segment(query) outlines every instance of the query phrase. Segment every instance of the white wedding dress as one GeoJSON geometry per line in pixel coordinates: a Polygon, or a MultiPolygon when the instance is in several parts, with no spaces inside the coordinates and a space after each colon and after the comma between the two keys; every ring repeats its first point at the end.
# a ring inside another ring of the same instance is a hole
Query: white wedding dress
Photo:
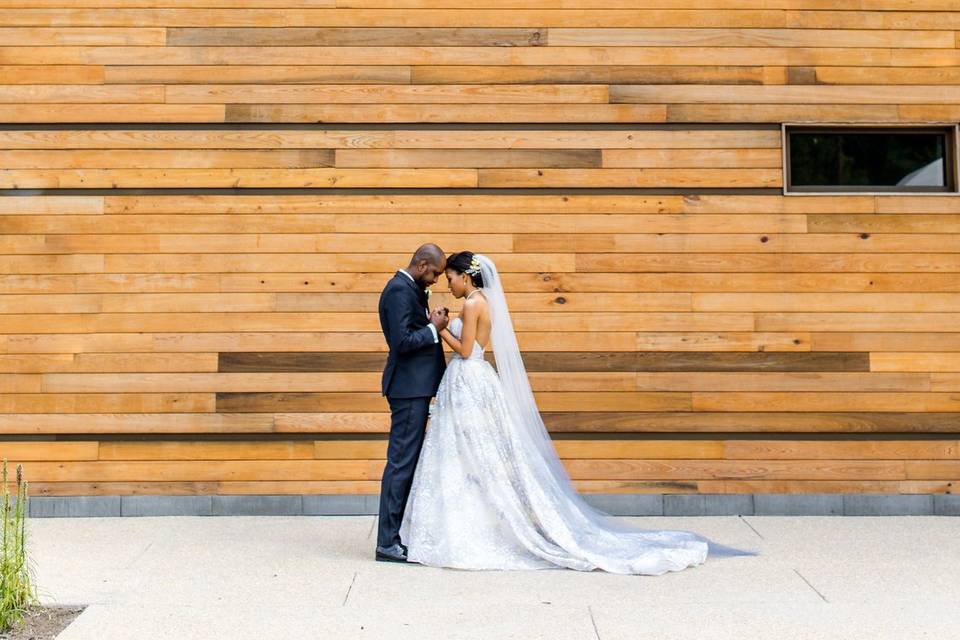
{"type": "MultiPolygon", "coordinates": [[[[708,556],[708,539],[688,531],[639,529],[590,507],[573,489],[534,407],[516,406],[534,402],[520,357],[508,349],[517,346],[494,265],[483,259],[484,288],[491,310],[493,343],[499,372],[484,359],[484,351],[476,341],[468,358],[454,354],[440,383],[401,525],[400,536],[408,548],[408,561],[439,567],[506,570],[564,568],[588,571],[598,568],[613,573],[658,575],[702,564],[708,556]]],[[[450,323],[450,331],[459,338],[462,325],[458,317],[450,323]]],[[[716,547],[743,555],[730,547],[716,547]]]]}

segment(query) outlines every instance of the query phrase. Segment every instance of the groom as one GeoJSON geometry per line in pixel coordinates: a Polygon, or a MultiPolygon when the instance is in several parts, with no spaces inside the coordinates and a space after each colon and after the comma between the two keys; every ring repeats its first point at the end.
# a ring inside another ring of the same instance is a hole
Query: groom
{"type": "Polygon", "coordinates": [[[446,367],[444,352],[438,335],[447,325],[449,318],[444,308],[429,312],[427,288],[436,283],[445,268],[446,261],[443,251],[436,244],[425,244],[416,251],[407,267],[398,271],[383,289],[379,302],[380,323],[389,351],[382,379],[382,394],[387,397],[391,412],[391,424],[386,464],[382,477],[379,510],[379,522],[376,556],[377,561],[407,562],[407,549],[401,542],[399,531],[417,463],[423,443],[430,401],[435,394],[446,367]]]}

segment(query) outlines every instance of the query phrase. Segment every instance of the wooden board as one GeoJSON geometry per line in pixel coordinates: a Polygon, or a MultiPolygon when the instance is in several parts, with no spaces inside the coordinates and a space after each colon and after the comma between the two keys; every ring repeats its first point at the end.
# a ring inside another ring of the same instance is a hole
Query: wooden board
{"type": "MultiPolygon", "coordinates": [[[[373,494],[378,491],[390,414],[379,384],[386,351],[375,309],[384,283],[423,241],[488,254],[500,267],[519,342],[545,422],[580,491],[639,493],[955,493],[960,463],[960,199],[954,194],[784,196],[783,122],[953,126],[960,118],[960,15],[953,0],[865,0],[840,8],[822,0],[659,0],[655,2],[564,0],[402,0],[0,0],[0,314],[0,455],[22,462],[37,495],[373,494]]],[[[460,307],[440,278],[432,304],[460,307]]]]}

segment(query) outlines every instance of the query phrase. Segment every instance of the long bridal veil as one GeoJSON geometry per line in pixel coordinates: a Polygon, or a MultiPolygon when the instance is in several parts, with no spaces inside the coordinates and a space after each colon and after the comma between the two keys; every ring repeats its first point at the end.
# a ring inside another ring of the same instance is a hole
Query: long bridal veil
{"type": "MultiPolygon", "coordinates": [[[[508,406],[518,430],[518,438],[533,450],[538,450],[545,461],[543,482],[547,482],[559,489],[566,499],[557,505],[558,509],[576,511],[581,517],[569,518],[570,521],[587,521],[592,525],[608,531],[621,531],[627,533],[660,533],[656,530],[639,528],[591,506],[577,493],[557,453],[537,407],[517,341],[500,276],[494,263],[486,256],[477,254],[484,286],[482,290],[488,301],[491,318],[491,339],[496,365],[508,406]]],[[[710,554],[723,556],[752,555],[757,553],[719,544],[695,532],[683,532],[708,544],[710,554]]]]}

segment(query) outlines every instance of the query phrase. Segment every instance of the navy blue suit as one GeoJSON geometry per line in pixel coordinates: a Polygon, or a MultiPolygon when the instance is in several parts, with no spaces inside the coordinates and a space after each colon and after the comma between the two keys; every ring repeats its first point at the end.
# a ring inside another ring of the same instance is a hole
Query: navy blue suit
{"type": "Polygon", "coordinates": [[[446,366],[442,343],[434,342],[434,334],[429,327],[427,295],[406,275],[398,272],[383,289],[379,303],[380,323],[389,351],[382,379],[382,394],[387,397],[391,410],[391,425],[386,463],[381,483],[378,545],[387,547],[400,542],[399,530],[423,442],[430,400],[436,393],[446,366]]]}

